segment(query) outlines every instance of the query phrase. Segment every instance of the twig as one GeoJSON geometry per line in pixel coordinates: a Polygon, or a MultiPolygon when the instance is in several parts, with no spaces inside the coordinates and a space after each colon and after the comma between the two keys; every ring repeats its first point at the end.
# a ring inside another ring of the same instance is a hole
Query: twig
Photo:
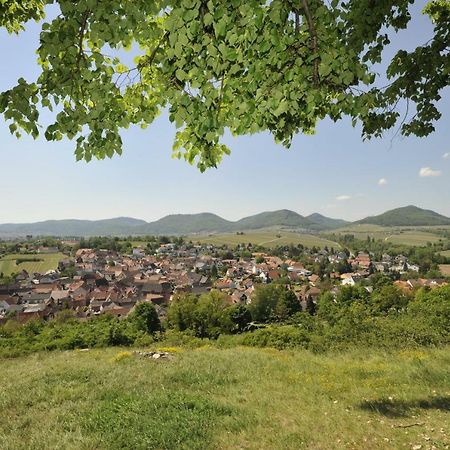
{"type": "Polygon", "coordinates": [[[88,19],[90,14],[90,10],[86,10],[83,16],[83,21],[80,27],[79,36],[79,43],[78,41],[79,51],[77,61],[77,67],[79,71],[79,67],[81,59],[84,58],[83,42],[87,24],[88,19]]]}
{"type": "Polygon", "coordinates": [[[426,424],[423,422],[419,422],[417,423],[407,424],[403,425],[401,424],[397,425],[393,425],[394,428],[409,428],[415,426],[422,426],[426,424]]]}

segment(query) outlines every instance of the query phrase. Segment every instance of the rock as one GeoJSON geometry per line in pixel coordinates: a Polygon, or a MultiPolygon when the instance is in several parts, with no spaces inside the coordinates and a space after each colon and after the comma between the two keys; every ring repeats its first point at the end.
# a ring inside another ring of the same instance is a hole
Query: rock
{"type": "Polygon", "coordinates": [[[159,353],[155,353],[152,355],[153,359],[157,359],[161,358],[161,354],[159,353]]]}

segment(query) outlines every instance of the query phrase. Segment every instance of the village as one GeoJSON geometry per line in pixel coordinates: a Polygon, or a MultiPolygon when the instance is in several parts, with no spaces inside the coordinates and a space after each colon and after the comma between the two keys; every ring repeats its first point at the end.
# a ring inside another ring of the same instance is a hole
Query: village
{"type": "MultiPolygon", "coordinates": [[[[11,283],[0,286],[0,324],[11,318],[24,322],[34,319],[52,319],[61,310],[72,310],[75,317],[84,320],[104,314],[109,314],[118,317],[126,317],[139,302],[149,302],[154,305],[161,320],[165,318],[168,306],[175,295],[183,293],[200,294],[215,290],[225,293],[229,304],[250,304],[256,287],[261,284],[276,283],[285,285],[294,292],[303,309],[315,304],[322,293],[327,291],[336,296],[342,286],[362,285],[372,293],[374,277],[390,276],[394,285],[406,293],[412,292],[421,287],[435,288],[447,284],[446,278],[425,278],[419,275],[421,268],[402,255],[392,256],[384,252],[380,260],[375,260],[372,253],[360,252],[356,254],[332,249],[303,249],[303,259],[309,263],[298,262],[286,255],[281,257],[272,255],[270,251],[252,253],[244,257],[228,253],[227,257],[218,257],[216,248],[212,245],[177,244],[170,242],[161,244],[151,254],[143,246],[135,246],[129,254],[103,249],[79,248],[60,261],[56,270],[50,270],[45,273],[28,273],[25,269],[15,275],[11,283]]],[[[42,247],[37,250],[43,253],[56,250],[42,247]]]]}

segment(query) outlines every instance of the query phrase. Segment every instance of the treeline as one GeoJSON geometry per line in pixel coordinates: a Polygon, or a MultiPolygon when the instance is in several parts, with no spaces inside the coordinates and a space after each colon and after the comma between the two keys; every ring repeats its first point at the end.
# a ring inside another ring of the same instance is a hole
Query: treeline
{"type": "Polygon", "coordinates": [[[214,291],[198,296],[188,294],[176,296],[168,309],[167,319],[161,324],[153,306],[149,303],[139,303],[127,319],[117,319],[107,315],[83,322],[74,319],[69,311],[60,313],[54,320],[47,322],[31,322],[21,325],[12,319],[0,327],[0,355],[17,355],[31,351],[112,346],[145,346],[155,342],[201,344],[206,339],[215,345],[228,346],[240,345],[267,346],[279,348],[302,347],[315,351],[346,348],[350,346],[368,346],[388,349],[393,348],[442,345],[450,343],[450,285],[431,290],[423,288],[412,294],[404,293],[393,285],[380,283],[371,294],[363,287],[343,287],[335,297],[329,291],[321,295],[316,303],[307,297],[302,308],[294,293],[283,285],[261,285],[257,289],[249,305],[230,305],[227,295],[214,291]]]}

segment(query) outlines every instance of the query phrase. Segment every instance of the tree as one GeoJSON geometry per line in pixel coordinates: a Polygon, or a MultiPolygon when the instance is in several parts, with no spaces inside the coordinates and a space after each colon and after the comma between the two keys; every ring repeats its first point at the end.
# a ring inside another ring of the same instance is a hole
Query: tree
{"type": "Polygon", "coordinates": [[[278,319],[283,321],[294,314],[301,311],[301,306],[299,301],[294,292],[290,290],[285,288],[281,288],[279,294],[278,300],[275,312],[278,319]]]}
{"type": "Polygon", "coordinates": [[[327,1],[323,0],[247,0],[155,0],[114,0],[8,0],[0,4],[0,25],[11,33],[19,33],[27,20],[45,20],[45,9],[53,3],[61,11],[53,20],[43,21],[38,52],[41,73],[36,81],[29,82],[21,78],[16,86],[0,95],[0,111],[10,123],[10,131],[18,137],[23,131],[35,137],[39,135],[40,107],[58,111],[54,121],[45,130],[45,139],[52,141],[67,138],[76,140],[76,158],[88,161],[94,157],[100,159],[122,153],[121,129],[137,124],[144,128],[165,108],[169,108],[170,120],[178,127],[174,144],[174,155],[198,166],[200,170],[216,166],[229,150],[220,140],[226,128],[236,136],[267,130],[287,147],[297,132],[312,133],[318,121],[328,117],[335,121],[347,116],[362,124],[363,138],[381,135],[384,130],[394,127],[400,118],[399,101],[406,100],[411,116],[405,115],[399,130],[405,135],[426,136],[434,130],[434,124],[441,116],[436,106],[441,90],[449,84],[448,55],[450,4],[447,0],[429,0],[424,10],[434,25],[434,38],[410,52],[400,49],[386,65],[386,74],[379,73],[382,51],[389,43],[387,31],[407,28],[411,18],[409,9],[414,0],[395,0],[379,2],[372,0],[327,1]],[[132,67],[125,66],[121,59],[122,49],[141,48],[132,67]],[[382,88],[384,76],[390,81],[382,88]]]}
{"type": "Polygon", "coordinates": [[[371,308],[373,312],[378,313],[386,313],[392,310],[399,310],[406,307],[409,301],[408,297],[398,288],[394,285],[386,285],[381,287],[378,291],[374,291],[371,297],[371,308]]]}
{"type": "Polygon", "coordinates": [[[174,298],[168,310],[168,319],[170,326],[180,331],[191,330],[197,337],[206,338],[204,337],[216,338],[222,330],[221,323],[224,311],[228,306],[225,295],[217,291],[212,291],[199,297],[191,294],[178,296],[174,298]]]}
{"type": "Polygon", "coordinates": [[[275,320],[279,320],[283,321],[294,314],[301,311],[301,306],[295,294],[285,286],[276,284],[268,284],[270,285],[258,286],[254,293],[250,307],[251,314],[254,320],[258,322],[267,322],[275,320]]]}
{"type": "Polygon", "coordinates": [[[135,325],[138,330],[151,334],[161,330],[161,324],[158,315],[152,303],[146,302],[142,302],[137,304],[131,318],[135,325]]]}
{"type": "Polygon", "coordinates": [[[265,322],[269,321],[273,318],[276,307],[278,302],[279,286],[272,284],[262,286],[258,286],[254,292],[250,306],[251,313],[254,320],[258,322],[265,322]]]}
{"type": "Polygon", "coordinates": [[[224,310],[221,319],[221,326],[222,330],[226,332],[231,334],[240,333],[246,330],[247,326],[252,322],[252,316],[248,307],[244,305],[234,305],[229,307],[224,310]]]}

